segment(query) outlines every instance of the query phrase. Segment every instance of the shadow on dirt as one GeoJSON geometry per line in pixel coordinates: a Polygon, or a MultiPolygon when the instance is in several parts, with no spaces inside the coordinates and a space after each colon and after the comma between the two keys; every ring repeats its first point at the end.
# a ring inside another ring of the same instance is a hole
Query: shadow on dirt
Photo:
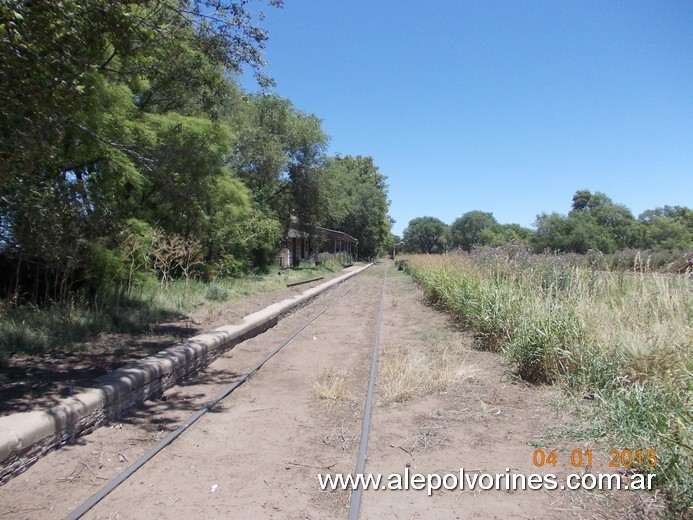
{"type": "MultiPolygon", "coordinates": [[[[184,381],[180,381],[175,388],[168,390],[161,399],[148,401],[130,411],[128,415],[117,420],[119,424],[144,425],[147,430],[154,432],[175,430],[185,419],[194,413],[210,405],[212,400],[229,386],[240,379],[244,374],[240,372],[233,372],[217,370],[206,370],[199,375],[184,381]],[[191,392],[186,388],[197,388],[197,391],[191,392]]],[[[218,413],[222,411],[221,405],[223,401],[207,411],[210,413],[218,413]]]]}
{"type": "Polygon", "coordinates": [[[17,356],[12,360],[12,364],[0,371],[0,415],[49,408],[55,405],[62,399],[92,386],[95,379],[119,368],[154,354],[201,332],[201,328],[193,327],[187,321],[182,323],[170,323],[152,326],[146,333],[134,337],[126,334],[103,334],[93,340],[90,350],[61,351],[51,352],[38,356],[17,356]]]}

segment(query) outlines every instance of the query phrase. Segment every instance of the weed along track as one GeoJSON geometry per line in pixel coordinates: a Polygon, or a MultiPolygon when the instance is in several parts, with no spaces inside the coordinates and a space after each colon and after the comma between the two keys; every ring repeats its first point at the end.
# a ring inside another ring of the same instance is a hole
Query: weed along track
{"type": "Polygon", "coordinates": [[[368,370],[382,306],[384,265],[376,265],[291,315],[269,331],[238,345],[207,368],[202,374],[164,394],[164,399],[136,412],[134,417],[101,429],[72,445],[54,452],[0,489],[0,510],[18,518],[149,518],[153,517],[262,518],[277,514],[314,510],[330,516],[330,506],[320,500],[316,473],[343,464],[345,474],[356,467],[356,454],[363,402],[350,401],[349,417],[340,418],[341,445],[338,452],[332,453],[336,413],[317,389],[320,379],[329,373],[344,374],[354,396],[367,394],[368,370]],[[22,486],[36,489],[25,497],[17,493],[22,486]]]}

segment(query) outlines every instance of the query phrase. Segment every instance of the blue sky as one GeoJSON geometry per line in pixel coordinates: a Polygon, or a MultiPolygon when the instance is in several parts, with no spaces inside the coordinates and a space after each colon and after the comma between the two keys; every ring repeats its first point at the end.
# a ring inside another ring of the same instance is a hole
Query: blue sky
{"type": "MultiPolygon", "coordinates": [[[[693,5],[692,1],[567,1],[285,0],[284,9],[263,8],[268,16],[262,24],[271,36],[264,55],[269,64],[265,71],[277,81],[276,93],[291,100],[299,110],[317,115],[330,138],[330,154],[371,156],[388,179],[394,230],[399,235],[413,217],[434,216],[448,223],[470,210],[491,211],[499,222],[531,226],[539,212],[568,213],[573,192],[582,188],[604,192],[637,214],[664,204],[693,206],[693,5]]],[[[256,89],[250,75],[242,83],[251,90],[256,89]]]]}

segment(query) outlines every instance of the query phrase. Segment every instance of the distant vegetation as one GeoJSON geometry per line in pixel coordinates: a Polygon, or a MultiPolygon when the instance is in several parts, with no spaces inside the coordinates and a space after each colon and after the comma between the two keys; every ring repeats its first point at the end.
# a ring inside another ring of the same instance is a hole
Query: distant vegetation
{"type": "MultiPolygon", "coordinates": [[[[370,157],[329,157],[325,152],[328,139],[317,116],[298,111],[289,100],[270,93],[248,94],[234,80],[244,66],[251,67],[263,87],[272,83],[262,72],[261,52],[268,35],[256,25],[245,1],[173,0],[158,2],[91,0],[48,2],[9,0],[0,3],[0,54],[2,58],[0,105],[0,293],[13,306],[94,299],[104,303],[114,294],[132,295],[152,281],[166,287],[174,280],[211,280],[267,269],[284,240],[292,216],[308,232],[316,226],[337,228],[359,239],[358,256],[371,258],[387,247],[390,237],[386,180],[370,157]]],[[[270,6],[281,6],[281,0],[269,0],[270,6]]]]}
{"type": "Polygon", "coordinates": [[[693,321],[693,298],[688,277],[642,272],[636,273],[612,272],[576,265],[572,258],[551,254],[533,254],[525,246],[514,244],[500,247],[480,246],[471,253],[461,252],[445,255],[408,256],[408,271],[421,286],[428,300],[449,313],[461,325],[475,334],[481,347],[502,352],[514,363],[519,376],[529,381],[562,384],[575,401],[584,418],[571,433],[588,438],[603,438],[609,447],[656,450],[657,466],[642,465],[632,470],[657,473],[656,483],[665,493],[670,509],[684,516],[693,506],[693,481],[690,469],[690,452],[693,441],[691,422],[693,351],[690,326],[693,321]]]}
{"type": "Polygon", "coordinates": [[[636,219],[627,207],[613,202],[606,194],[579,189],[573,196],[571,211],[566,215],[555,213],[538,215],[534,231],[515,224],[499,224],[491,213],[480,211],[469,211],[449,225],[434,217],[422,217],[413,219],[403,233],[406,251],[422,253],[439,253],[456,249],[469,251],[478,246],[497,246],[512,242],[526,243],[537,253],[548,251],[568,253],[612,255],[600,261],[606,266],[628,268],[649,262],[648,267],[664,268],[668,265],[675,270],[685,270],[693,259],[684,254],[693,250],[693,210],[680,206],[666,206],[645,211],[636,219]],[[639,249],[647,252],[638,254],[639,249]]]}

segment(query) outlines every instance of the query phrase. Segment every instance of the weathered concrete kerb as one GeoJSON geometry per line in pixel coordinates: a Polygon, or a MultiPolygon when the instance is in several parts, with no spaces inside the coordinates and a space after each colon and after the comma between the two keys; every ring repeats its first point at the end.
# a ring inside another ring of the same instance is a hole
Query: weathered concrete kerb
{"type": "Polygon", "coordinates": [[[49,410],[18,413],[0,417],[0,482],[4,482],[23,471],[41,457],[71,440],[96,429],[105,422],[126,414],[130,409],[146,400],[160,396],[180,381],[205,367],[234,346],[271,328],[283,317],[327,290],[361,272],[373,264],[368,264],[264,309],[244,317],[241,324],[220,327],[208,333],[196,336],[147,358],[118,369],[95,380],[95,386],[87,391],[65,399],[49,410]]]}

